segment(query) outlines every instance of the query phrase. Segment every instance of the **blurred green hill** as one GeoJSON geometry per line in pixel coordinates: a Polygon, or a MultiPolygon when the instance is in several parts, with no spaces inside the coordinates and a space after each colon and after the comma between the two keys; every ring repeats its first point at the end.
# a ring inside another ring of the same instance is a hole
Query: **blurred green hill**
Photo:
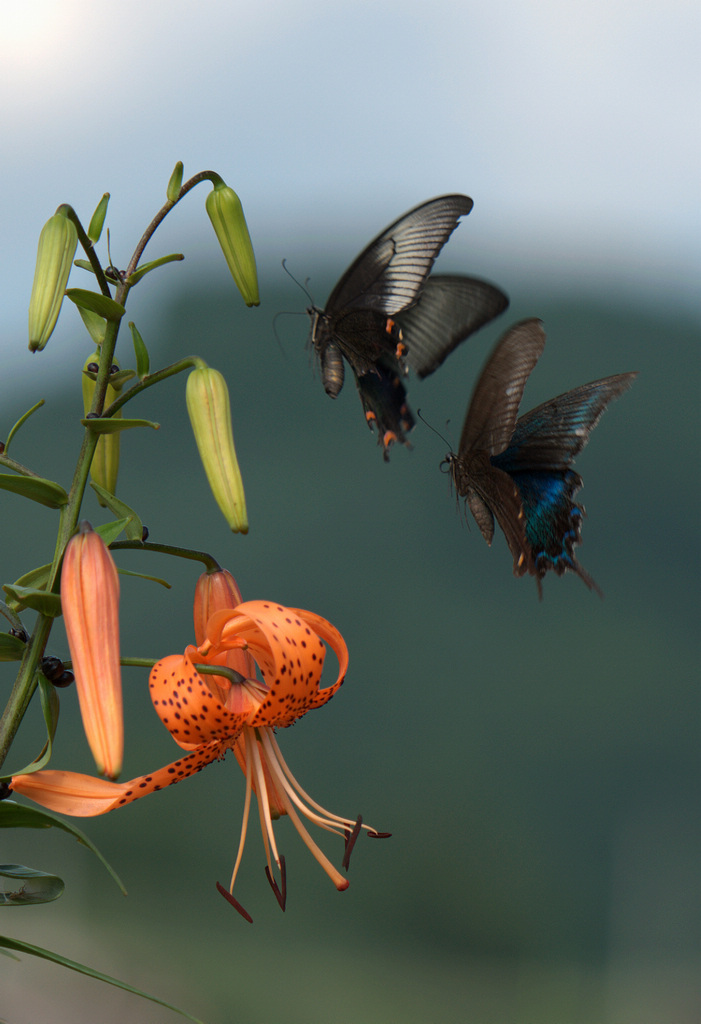
{"type": "MultiPolygon", "coordinates": [[[[356,850],[349,893],[337,895],[284,821],[279,828],[289,873],[288,912],[282,917],[264,879],[262,840],[250,834],[238,894],[256,921],[251,930],[215,895],[214,880],[227,881],[238,837],[244,783],[233,757],[161,795],[85,826],[127,881],[131,898],[123,902],[91,859],[64,836],[41,837],[47,854],[39,864],[33,835],[5,838],[6,859],[63,871],[69,885],[61,906],[38,908],[17,934],[45,944],[59,914],[72,916],[71,943],[119,944],[116,970],[153,991],[153,971],[180,975],[187,1007],[211,1021],[310,1023],[463,1020],[467,1022],[692,1022],[699,939],[699,735],[698,690],[699,326],[687,312],[582,294],[518,294],[503,317],[463,345],[430,380],[409,382],[409,403],[455,446],[476,375],[496,339],[516,319],[541,316],[549,341],[527,387],[522,412],[567,389],[608,374],[639,370],[634,388],[610,407],[578,461],[587,513],[579,559],[606,593],[602,602],[573,576],[546,578],[542,604],[532,580],[512,577],[510,554],[500,533],[490,550],[464,517],[439,466],[447,446],[420,422],[412,435],[413,451],[394,449],[387,466],[366,426],[350,375],[337,401],[327,399],[306,347],[307,317],[273,315],[305,306],[299,290],[286,285],[262,290],[262,307],[246,311],[234,291],[201,286],[167,296],[160,320],[137,320],[157,366],[196,353],[226,374],[251,526],[248,537],[231,536],[209,493],[184,410],[184,376],[138,398],[131,412],[157,420],[162,429],[124,434],[119,496],[137,507],[154,540],[208,549],[237,576],[245,598],[263,597],[315,610],[337,624],[351,648],[351,667],[345,687],[328,707],[279,735],[283,751],[298,779],[321,804],[393,832],[392,839],[356,850]],[[237,971],[260,980],[260,1003],[237,1005],[237,971]]],[[[119,566],[168,577],[171,591],[123,577],[122,653],[147,657],[180,651],[192,640],[191,599],[197,571],[155,555],[124,553],[119,566]]],[[[80,361],[70,386],[44,379],[38,356],[29,364],[47,403],[15,440],[13,456],[67,485],[80,437],[80,361]]],[[[127,733],[126,779],[178,756],[149,705],[145,673],[125,669],[127,733]]],[[[51,558],[53,513],[4,496],[3,580],[51,558]]],[[[73,692],[66,692],[54,766],[90,771],[73,692]]],[[[21,735],[13,765],[34,754],[40,735],[38,714],[21,735]]],[[[24,411],[3,396],[3,432],[24,411]]],[[[68,654],[59,624],[49,653],[68,654]]],[[[87,511],[95,524],[105,517],[95,502],[87,511]]],[[[127,330],[119,355],[130,366],[127,330]]],[[[139,1020],[162,1020],[150,1007],[139,1020]]],[[[341,860],[331,839],[324,848],[341,860]]]]}

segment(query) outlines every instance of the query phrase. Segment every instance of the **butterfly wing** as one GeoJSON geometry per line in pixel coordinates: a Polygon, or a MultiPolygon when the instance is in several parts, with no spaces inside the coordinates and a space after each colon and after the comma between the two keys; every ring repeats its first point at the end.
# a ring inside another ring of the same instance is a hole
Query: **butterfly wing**
{"type": "Polygon", "coordinates": [[[343,383],[343,359],[347,360],[353,371],[367,421],[376,427],[385,458],[389,444],[396,441],[407,444],[406,433],[414,426],[401,378],[406,372],[403,356],[406,350],[394,314],[415,304],[438,254],[462,216],[469,213],[474,203],[466,196],[455,194],[438,197],[412,209],[387,228],[367,246],[346,271],[333,290],[324,310],[309,309],[312,320],[311,340],[320,362],[324,388],[331,397],[337,397],[343,383]]]}
{"type": "Polygon", "coordinates": [[[604,378],[569,391],[539,406],[519,419],[507,449],[491,458],[492,465],[507,474],[519,491],[523,508],[526,542],[533,567],[528,569],[539,583],[549,569],[560,575],[569,570],[576,572],[590,588],[600,593],[598,586],[578,562],[573,548],[581,542],[581,527],[585,509],[573,499],[582,485],[582,478],[569,467],[576,455],[581,451],[608,404],[630,387],[637,374],[627,373],[604,378]]]}
{"type": "Polygon", "coordinates": [[[396,442],[409,446],[407,435],[414,427],[414,419],[406,399],[406,392],[401,376],[397,371],[397,367],[388,361],[382,359],[377,362],[375,372],[355,377],[356,383],[368,426],[377,430],[378,444],[382,446],[385,462],[389,459],[388,451],[391,444],[396,442]]]}
{"type": "Polygon", "coordinates": [[[513,433],[520,403],[527,379],[545,346],[545,334],[540,320],[530,319],[518,323],[509,329],[496,345],[475,386],[463,428],[458,453],[448,457],[457,493],[464,497],[487,543],[492,544],[495,516],[505,536],[514,559],[514,571],[520,574],[531,569],[530,554],[526,543],[524,513],[518,489],[507,473],[493,464],[491,456],[505,448],[513,433]]]}
{"type": "Polygon", "coordinates": [[[351,309],[368,309],[391,316],[415,302],[437,256],[462,216],[469,214],[474,202],[469,197],[459,194],[441,196],[425,202],[406,213],[382,232],[369,244],[344,273],[330,295],[324,311],[327,315],[334,316],[351,309]]]}
{"type": "Polygon", "coordinates": [[[402,339],[407,349],[406,364],[423,379],[436,370],[457,345],[505,310],[509,303],[507,296],[497,287],[480,279],[458,275],[431,275],[427,280],[416,303],[407,310],[396,313],[396,319],[402,331],[402,339]]]}
{"type": "Polygon", "coordinates": [[[484,451],[491,456],[505,449],[511,439],[526,382],[544,348],[546,335],[539,319],[527,319],[512,326],[499,341],[487,362],[475,386],[462,431],[457,459],[466,459],[473,451],[484,451]]]}
{"type": "MultiPolygon", "coordinates": [[[[430,275],[417,303],[409,309],[387,320],[384,334],[393,340],[394,355],[378,352],[373,365],[362,374],[356,373],[356,381],[367,422],[376,428],[386,458],[389,445],[393,442],[408,444],[407,435],[415,423],[406,399],[406,390],[402,381],[402,362],[423,377],[434,371],[458,344],[508,306],[508,298],[495,286],[478,279],[461,276],[430,275]],[[398,358],[398,353],[407,350],[403,358],[398,358]]],[[[371,316],[366,310],[349,313],[347,319],[371,316]]]]}
{"type": "Polygon", "coordinates": [[[494,461],[511,472],[521,469],[564,470],[587,443],[590,435],[609,403],[630,387],[637,373],[625,373],[601,379],[571,390],[544,403],[521,417],[517,422],[508,446],[494,461]]]}

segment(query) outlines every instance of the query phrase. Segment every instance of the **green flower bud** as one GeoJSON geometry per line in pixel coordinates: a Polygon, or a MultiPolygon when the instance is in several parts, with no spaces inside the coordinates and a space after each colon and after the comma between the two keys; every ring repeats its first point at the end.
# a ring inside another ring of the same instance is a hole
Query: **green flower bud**
{"type": "Polygon", "coordinates": [[[232,189],[221,181],[208,194],[206,200],[206,208],[233,278],[247,306],[256,306],[260,303],[255,257],[240,199],[232,189]]]}
{"type": "Polygon", "coordinates": [[[231,421],[229,395],[224,377],[214,369],[205,366],[194,369],[188,377],[186,388],[186,403],[199,453],[212,492],[224,516],[233,532],[248,533],[248,524],[243,486],[235,451],[231,421]]]}
{"type": "MultiPolygon", "coordinates": [[[[90,469],[91,477],[97,484],[111,493],[115,495],[119,468],[121,430],[113,433],[103,434],[99,437],[90,469]]],[[[96,375],[101,353],[98,351],[87,358],[83,368],[82,386],[84,409],[86,416],[91,409],[95,388],[94,373],[96,375]]],[[[116,399],[121,389],[108,384],[106,393],[105,406],[111,405],[116,399]]],[[[122,417],[122,408],[114,414],[114,418],[122,417]]],[[[110,373],[117,372],[119,368],[115,362],[110,373]]],[[[98,497],[100,504],[104,504],[98,497]]]]}
{"type": "Polygon", "coordinates": [[[35,272],[29,308],[29,351],[43,350],[54,329],[60,310],[78,240],[76,225],[65,214],[59,211],[45,224],[40,235],[35,272]]]}
{"type": "Polygon", "coordinates": [[[167,188],[167,199],[174,204],[178,201],[180,191],[182,184],[184,166],[182,161],[178,161],[171,175],[167,188]]]}

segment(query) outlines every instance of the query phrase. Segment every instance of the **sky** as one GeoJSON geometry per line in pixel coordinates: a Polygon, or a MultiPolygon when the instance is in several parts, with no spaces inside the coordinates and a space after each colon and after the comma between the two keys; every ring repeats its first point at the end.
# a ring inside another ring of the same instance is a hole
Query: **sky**
{"type": "MultiPolygon", "coordinates": [[[[695,302],[701,259],[700,14],[694,0],[595,0],[585,3],[441,0],[432,3],[263,0],[257,4],[126,0],[116,8],[85,0],[36,0],[23,4],[0,3],[0,122],[2,129],[0,229],[4,242],[0,256],[6,343],[24,328],[38,232],[60,202],[71,202],[86,222],[104,190],[112,194],[109,219],[116,262],[125,264],[141,231],[160,204],[175,160],[184,160],[186,177],[208,167],[217,170],[242,196],[261,265],[278,269],[286,256],[302,278],[319,273],[332,248],[340,253],[338,270],[385,225],[412,206],[442,192],[464,191],[476,201],[461,254],[473,270],[502,279],[504,270],[574,288],[589,278],[629,290],[641,300],[695,302]]],[[[162,232],[159,252],[196,246],[210,256],[201,186],[162,232]]]]}

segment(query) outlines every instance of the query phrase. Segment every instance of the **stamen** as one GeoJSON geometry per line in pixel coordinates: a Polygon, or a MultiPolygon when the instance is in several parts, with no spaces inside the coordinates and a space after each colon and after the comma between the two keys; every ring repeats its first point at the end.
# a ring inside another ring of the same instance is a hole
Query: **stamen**
{"type": "Polygon", "coordinates": [[[286,869],[285,860],[284,856],[280,858],[281,884],[281,888],[278,887],[270,868],[266,864],[265,871],[266,875],[283,913],[286,907],[286,869]]]}
{"type": "Polygon", "coordinates": [[[246,785],[244,809],[242,823],[242,827],[236,861],[232,874],[230,885],[230,891],[234,890],[233,889],[238,870],[241,862],[246,839],[249,817],[251,800],[252,786],[250,763],[247,758],[246,771],[246,785]]]}
{"type": "MultiPolygon", "coordinates": [[[[288,792],[306,816],[317,823],[322,827],[341,835],[345,835],[346,830],[354,828],[356,821],[344,818],[329,811],[317,803],[301,786],[293,775],[283,756],[273,732],[266,728],[265,730],[261,729],[262,739],[265,745],[270,747],[269,754],[274,755],[269,757],[269,765],[272,769],[275,764],[279,765],[292,788],[312,807],[326,817],[327,824],[323,825],[323,820],[314,815],[308,808],[304,809],[296,799],[291,789],[285,785],[288,792]],[[344,831],[338,832],[330,826],[335,822],[344,831]]],[[[368,825],[362,824],[362,828],[370,833],[377,832],[368,825]]]]}
{"type": "Polygon", "coordinates": [[[314,857],[339,891],[343,891],[349,887],[349,882],[340,874],[313,840],[297,814],[288,796],[287,791],[282,791],[281,796],[289,817],[301,838],[314,857]]]}
{"type": "Polygon", "coordinates": [[[223,885],[217,881],[216,883],[216,887],[219,892],[238,912],[242,917],[250,923],[254,923],[252,917],[223,885]]]}
{"type": "Polygon", "coordinates": [[[249,736],[250,744],[251,758],[253,762],[261,823],[264,837],[267,835],[275,862],[280,866],[280,857],[276,846],[264,773],[258,741],[258,735],[256,738],[250,737],[251,730],[244,726],[244,731],[247,735],[247,754],[249,746],[249,736]]]}
{"type": "Polygon", "coordinates": [[[264,726],[261,730],[261,739],[264,745],[267,756],[266,762],[271,773],[280,788],[285,790],[290,798],[303,815],[320,827],[336,835],[344,836],[351,822],[331,814],[320,807],[319,808],[328,818],[323,818],[311,811],[294,791],[293,786],[312,802],[308,795],[302,791],[292,776],[287,777],[277,760],[276,753],[272,743],[273,736],[264,726]],[[335,825],[334,818],[345,827],[341,830],[335,825]]]}
{"type": "Polygon", "coordinates": [[[349,868],[350,857],[356,842],[361,832],[362,826],[362,816],[358,814],[358,818],[352,831],[346,829],[345,836],[345,850],[342,865],[347,872],[349,868]]]}
{"type": "Polygon", "coordinates": [[[372,830],[367,832],[368,838],[381,839],[392,837],[392,833],[386,832],[380,832],[372,830]]]}

